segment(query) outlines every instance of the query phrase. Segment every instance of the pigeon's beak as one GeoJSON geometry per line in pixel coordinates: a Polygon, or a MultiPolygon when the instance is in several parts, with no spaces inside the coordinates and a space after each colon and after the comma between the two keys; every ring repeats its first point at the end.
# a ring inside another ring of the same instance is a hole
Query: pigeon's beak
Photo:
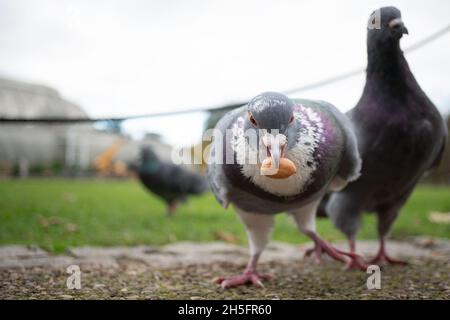
{"type": "Polygon", "coordinates": [[[402,34],[409,34],[408,30],[404,24],[404,23],[401,18],[396,18],[389,22],[389,27],[393,29],[400,30],[402,34]]]}
{"type": "Polygon", "coordinates": [[[263,138],[262,140],[264,145],[266,146],[268,155],[272,158],[273,169],[278,170],[280,166],[280,159],[284,156],[284,152],[286,144],[287,139],[285,135],[281,134],[274,136],[271,134],[266,134],[263,138]]]}
{"type": "Polygon", "coordinates": [[[280,165],[281,151],[282,150],[278,147],[269,147],[268,150],[272,159],[274,166],[274,168],[278,170],[280,165]]]}
{"type": "Polygon", "coordinates": [[[405,34],[409,35],[408,28],[407,30],[406,26],[403,25],[403,29],[401,30],[403,30],[403,34],[405,34]]]}

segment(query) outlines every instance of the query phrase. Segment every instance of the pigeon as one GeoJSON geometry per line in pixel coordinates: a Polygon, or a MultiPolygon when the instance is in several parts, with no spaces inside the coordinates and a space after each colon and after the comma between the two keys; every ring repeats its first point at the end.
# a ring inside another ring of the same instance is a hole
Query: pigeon
{"type": "Polygon", "coordinates": [[[444,121],[439,112],[420,87],[410,69],[399,44],[400,40],[408,31],[402,20],[400,11],[394,7],[384,7],[379,10],[380,23],[379,28],[368,28],[367,42],[368,62],[366,73],[366,82],[361,98],[355,107],[347,113],[358,138],[358,149],[362,159],[361,177],[338,192],[332,192],[320,206],[331,219],[335,226],[349,238],[350,252],[355,253],[355,236],[360,226],[361,213],[366,212],[376,213],[380,245],[378,252],[371,262],[373,264],[407,264],[389,256],[386,251],[386,238],[401,209],[424,174],[439,164],[446,144],[447,131],[444,121]]]}
{"type": "Polygon", "coordinates": [[[352,260],[357,260],[357,256],[337,249],[319,236],[315,229],[315,214],[321,199],[328,190],[340,190],[349,182],[358,178],[361,165],[356,138],[349,120],[335,107],[328,102],[299,99],[290,99],[281,93],[267,92],[254,97],[248,104],[229,112],[222,117],[215,127],[208,162],[207,177],[210,187],[218,202],[225,208],[231,203],[246,228],[249,242],[250,259],[245,270],[241,275],[229,277],[219,277],[214,280],[224,288],[237,286],[249,283],[261,287],[263,280],[268,279],[269,275],[257,273],[257,262],[267,243],[274,221],[275,214],[285,212],[291,215],[299,230],[310,237],[318,247],[333,258],[346,263],[352,260]]]}
{"type": "Polygon", "coordinates": [[[148,146],[141,147],[141,154],[139,163],[131,165],[131,169],[136,172],[142,184],[152,193],[159,197],[167,203],[167,214],[172,215],[180,202],[185,202],[190,195],[199,195],[208,190],[208,185],[204,177],[172,163],[164,162],[160,160],[154,151],[148,146]]]}

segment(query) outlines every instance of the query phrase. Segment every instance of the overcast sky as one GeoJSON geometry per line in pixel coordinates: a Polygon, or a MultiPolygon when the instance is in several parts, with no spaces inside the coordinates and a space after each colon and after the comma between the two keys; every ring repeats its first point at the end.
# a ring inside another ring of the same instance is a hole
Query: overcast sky
{"type": "MultiPolygon", "coordinates": [[[[0,76],[49,85],[60,91],[64,97],[79,104],[91,116],[122,116],[199,107],[209,107],[248,99],[264,91],[281,91],[332,76],[366,64],[366,23],[371,12],[380,6],[395,5],[401,10],[410,34],[401,41],[405,48],[449,24],[450,0],[405,1],[290,1],[194,0],[124,1],[0,0],[0,76]]],[[[411,68],[422,87],[443,112],[450,111],[450,33],[407,56],[411,68]]],[[[137,137],[146,131],[162,133],[170,143],[183,144],[198,141],[206,115],[202,113],[124,123],[126,129],[137,137]]],[[[316,98],[330,101],[343,111],[353,107],[359,98],[364,84],[364,76],[360,75],[336,84],[296,94],[292,97],[316,98]]]]}

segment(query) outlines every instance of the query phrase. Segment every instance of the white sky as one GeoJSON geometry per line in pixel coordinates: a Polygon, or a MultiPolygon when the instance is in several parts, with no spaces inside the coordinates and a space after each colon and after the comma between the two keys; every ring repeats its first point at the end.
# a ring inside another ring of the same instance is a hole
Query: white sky
{"type": "MultiPolygon", "coordinates": [[[[64,97],[77,103],[92,116],[117,116],[214,106],[248,99],[264,91],[280,91],[326,78],[366,64],[366,24],[369,14],[379,6],[394,5],[402,10],[403,19],[411,34],[401,41],[404,48],[449,24],[450,0],[411,1],[361,1],[355,0],[333,1],[282,1],[194,0],[124,1],[0,0],[0,75],[17,79],[46,84],[59,90],[64,97]]],[[[421,86],[444,113],[450,110],[450,33],[407,57],[410,65],[421,86]]],[[[142,120],[124,123],[126,129],[137,137],[146,131],[162,133],[170,143],[185,144],[198,141],[206,115],[198,113],[147,120],[142,120]]],[[[354,106],[360,96],[364,81],[363,75],[333,85],[300,93],[293,96],[328,100],[344,111],[354,106]]]]}

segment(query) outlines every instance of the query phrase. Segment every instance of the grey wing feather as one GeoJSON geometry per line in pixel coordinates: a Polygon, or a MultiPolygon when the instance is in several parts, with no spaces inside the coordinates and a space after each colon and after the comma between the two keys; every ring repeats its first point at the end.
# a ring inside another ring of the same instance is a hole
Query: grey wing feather
{"type": "Polygon", "coordinates": [[[342,177],[346,178],[348,182],[357,180],[361,176],[362,161],[358,149],[358,144],[354,129],[352,124],[347,117],[344,115],[341,117],[345,118],[344,125],[344,131],[346,135],[346,141],[345,148],[341,162],[341,166],[338,173],[342,177]]]}
{"type": "MultiPolygon", "coordinates": [[[[227,183],[221,166],[216,164],[210,164],[206,174],[209,185],[211,190],[215,197],[222,207],[227,208],[229,204],[229,201],[227,195],[227,183]]],[[[210,157],[215,157],[214,150],[215,149],[211,149],[210,157]]]]}
{"type": "Polygon", "coordinates": [[[432,169],[438,167],[440,164],[444,154],[446,146],[447,146],[448,134],[447,125],[444,120],[443,123],[443,137],[440,149],[438,155],[437,155],[429,169],[432,169]]]}
{"type": "Polygon", "coordinates": [[[355,133],[355,128],[350,120],[346,115],[342,113],[333,105],[329,103],[321,101],[321,103],[326,105],[329,110],[339,122],[344,133],[345,137],[345,143],[343,152],[338,173],[339,176],[349,182],[354,181],[358,179],[361,173],[362,161],[358,149],[358,142],[355,133]]]}
{"type": "MultiPolygon", "coordinates": [[[[207,170],[206,176],[211,190],[222,207],[227,208],[229,204],[228,193],[228,182],[223,170],[223,165],[218,163],[214,161],[215,157],[221,155],[216,155],[216,149],[215,147],[217,143],[222,143],[224,142],[223,138],[222,140],[214,138],[214,139],[211,145],[210,158],[209,157],[210,163],[207,170]]],[[[241,112],[246,107],[242,107],[231,111],[224,115],[221,119],[216,125],[215,130],[219,131],[224,137],[226,133],[226,130],[234,120],[237,114],[241,112]]],[[[224,148],[219,149],[224,151],[224,148]]]]}

